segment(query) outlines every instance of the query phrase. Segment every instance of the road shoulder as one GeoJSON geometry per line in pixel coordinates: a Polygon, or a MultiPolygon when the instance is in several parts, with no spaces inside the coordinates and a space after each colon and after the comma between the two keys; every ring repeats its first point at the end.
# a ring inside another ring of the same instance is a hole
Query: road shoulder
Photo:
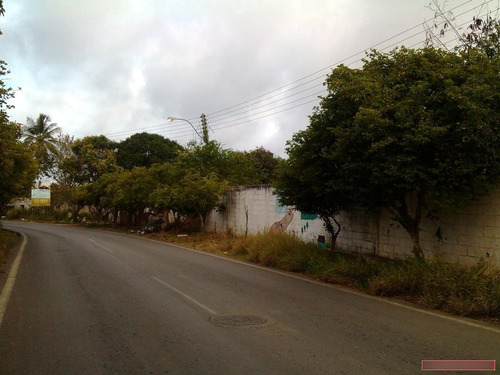
{"type": "Polygon", "coordinates": [[[0,293],[1,293],[8,277],[9,272],[23,242],[23,239],[21,234],[17,232],[5,229],[4,227],[0,229],[13,233],[17,234],[19,238],[19,242],[13,246],[9,248],[5,257],[0,260],[0,293]]]}

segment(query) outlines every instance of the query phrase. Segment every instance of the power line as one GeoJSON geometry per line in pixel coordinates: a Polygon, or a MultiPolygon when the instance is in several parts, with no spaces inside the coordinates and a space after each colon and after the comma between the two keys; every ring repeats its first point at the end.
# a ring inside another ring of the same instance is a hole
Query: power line
{"type": "MultiPolygon", "coordinates": [[[[259,106],[253,110],[258,109],[277,103],[295,96],[308,91],[312,89],[317,89],[317,85],[311,87],[309,87],[296,93],[287,96],[264,104],[259,106]]],[[[220,122],[225,120],[236,116],[240,114],[235,114],[237,115],[231,115],[217,119],[214,121],[211,119],[211,123],[214,124],[220,123],[220,122]]],[[[322,88],[322,90],[306,96],[308,97],[321,94],[326,90],[322,88]]],[[[248,111],[243,112],[247,114],[248,111]]]]}
{"type": "MultiPolygon", "coordinates": [[[[299,102],[306,99],[308,100],[307,103],[310,103],[317,101],[318,97],[317,96],[322,93],[327,92],[327,89],[322,90],[322,91],[288,102],[268,109],[260,112],[254,113],[250,116],[245,116],[238,118],[232,120],[221,124],[212,125],[213,128],[217,130],[222,128],[229,127],[221,125],[226,125],[232,122],[244,120],[250,117],[252,120],[264,118],[264,117],[278,113],[283,112],[283,110],[276,112],[271,113],[271,114],[255,118],[254,117],[274,110],[291,104],[299,102]],[[313,100],[309,99],[313,96],[317,97],[313,100]]],[[[302,103],[291,107],[287,109],[293,109],[299,106],[306,104],[306,103],[302,103]]],[[[241,124],[242,122],[237,123],[241,124]]],[[[243,122],[249,122],[245,121],[243,122]]]]}
{"type": "MultiPolygon", "coordinates": [[[[326,67],[280,87],[255,97],[208,114],[207,116],[213,129],[217,130],[248,123],[311,103],[317,101],[317,98],[313,100],[255,118],[256,115],[263,114],[281,107],[304,100],[327,90],[324,89],[317,93],[311,94],[259,112],[255,112],[262,108],[282,101],[293,97],[318,87],[320,85],[316,84],[294,93],[293,91],[321,79],[321,86],[327,76],[324,72],[342,63],[344,63],[364,53],[368,50],[373,49],[399,37],[419,27],[426,25],[428,21],[424,21],[393,36],[373,45],[370,47],[326,67]],[[281,96],[288,93],[288,95],[267,103],[271,99],[281,96]]],[[[192,133],[183,122],[179,124],[168,124],[167,133],[171,136],[182,136],[192,133]]],[[[163,130],[167,124],[159,124],[134,130],[109,133],[115,135],[133,133],[137,130],[163,130]]],[[[416,37],[423,33],[424,29],[382,48],[384,50],[416,37]]],[[[455,19],[489,3],[494,0],[490,0],[482,4],[467,10],[456,16],[455,19]]],[[[452,8],[450,12],[459,8],[470,2],[469,0],[452,8]]],[[[351,65],[362,60],[362,57],[348,63],[351,65]]],[[[436,27],[448,21],[444,21],[435,25],[436,27]]],[[[423,41],[418,41],[415,45],[423,43],[423,41]]],[[[199,118],[192,118],[193,121],[199,118]]]]}
{"type": "MultiPolygon", "coordinates": [[[[245,103],[249,103],[281,89],[312,76],[316,74],[348,60],[361,54],[363,51],[342,60],[337,63],[293,82],[293,83],[286,85],[255,98],[247,101],[227,108],[225,113],[219,114],[214,116],[210,116],[210,120],[218,118],[216,121],[220,121],[220,117],[227,118],[247,112],[243,109],[255,107],[255,104],[247,104],[242,107],[229,110],[228,109],[239,106],[245,103]],[[230,113],[236,113],[235,115],[230,115],[230,113]]],[[[277,92],[263,100],[264,101],[283,94],[284,93],[292,91],[300,87],[320,79],[324,80],[326,76],[325,74],[292,87],[282,92],[277,92]]],[[[383,41],[376,44],[369,49],[372,49],[376,46],[380,45],[420,26],[424,24],[422,23],[383,41]]],[[[383,48],[386,49],[422,34],[423,30],[405,38],[401,39],[390,45],[383,48]]],[[[303,90],[280,99],[281,100],[300,94],[303,90]]],[[[460,14],[462,15],[468,13],[477,8],[475,7],[460,14]]],[[[256,107],[258,108],[269,105],[269,102],[256,107]]],[[[357,60],[350,62],[352,64],[362,60],[358,58],[357,60]]],[[[225,110],[221,110],[213,113],[221,112],[225,110]]],[[[452,9],[457,9],[459,6],[458,6],[452,9]]],[[[464,3],[460,5],[461,6],[467,3],[464,3]]],[[[317,86],[313,86],[312,88],[317,86]]],[[[277,102],[275,101],[271,103],[277,102]]]]}
{"type": "MultiPolygon", "coordinates": [[[[244,121],[234,124],[222,126],[220,126],[215,130],[218,130],[232,127],[237,126],[251,122],[268,117],[287,111],[309,104],[317,102],[317,99],[313,99],[315,100],[310,100],[304,103],[298,104],[289,108],[286,108],[266,115],[254,118],[250,120],[244,121]]],[[[190,133],[185,132],[177,134],[178,137],[181,137],[186,136],[190,133]]]]}
{"type": "MultiPolygon", "coordinates": [[[[220,113],[238,106],[244,105],[254,101],[262,98],[270,94],[274,93],[294,84],[302,81],[332,68],[333,67],[343,63],[361,54],[363,54],[368,50],[372,49],[398,37],[411,31],[419,27],[424,26],[427,21],[418,24],[380,42],[375,44],[370,47],[365,49],[339,61],[319,70],[280,87],[245,101],[216,111],[208,114],[208,116],[215,117],[216,114],[220,113]]],[[[470,2],[470,0],[468,0],[449,10],[452,11],[461,7],[470,2]]],[[[412,37],[416,36],[422,33],[422,31],[418,32],[420,33],[414,34],[410,37],[403,39],[405,40],[412,37]]],[[[475,9],[480,6],[477,6],[463,13],[464,14],[469,12],[475,9]]],[[[488,0],[486,4],[492,1],[494,0],[488,0]]],[[[402,43],[400,41],[395,44],[402,43]]],[[[442,24],[443,24],[447,21],[443,21],[442,24]]]]}
{"type": "MultiPolygon", "coordinates": [[[[301,93],[306,90],[311,89],[318,86],[312,86],[307,89],[294,94],[292,94],[281,99],[255,107],[253,107],[253,110],[266,106],[272,103],[274,103],[301,93]]],[[[419,33],[411,35],[390,45],[385,47],[385,49],[392,47],[421,34],[423,32],[419,32],[419,33]]],[[[229,115],[222,118],[227,119],[238,115],[241,113],[247,113],[251,110],[241,111],[239,110],[241,109],[231,110],[227,114],[240,111],[241,112],[234,115],[229,115]]],[[[317,79],[313,79],[299,85],[291,88],[285,91],[286,92],[293,90],[296,88],[305,84],[312,82],[317,79]]],[[[458,17],[470,12],[473,10],[478,8],[480,6],[477,6],[464,12],[457,16],[458,17]]],[[[423,43],[425,41],[421,40],[420,41],[412,45],[412,47],[419,44],[423,43]]],[[[283,94],[281,93],[277,93],[268,98],[274,97],[283,94]]],[[[448,41],[448,43],[458,40],[460,38],[455,38],[455,39],[448,41]]],[[[465,25],[471,21],[468,21],[458,26],[459,27],[465,25]]],[[[350,63],[353,64],[363,59],[359,59],[350,63]]],[[[235,119],[229,120],[229,122],[237,120],[235,119]]],[[[219,120],[214,121],[220,124],[219,120]]],[[[251,107],[251,105],[248,105],[244,107],[251,107]]],[[[215,128],[218,126],[216,125],[213,127],[215,128]]],[[[390,38],[386,40],[394,39],[390,38]]],[[[344,61],[350,58],[342,60],[344,61]]],[[[324,76],[320,77],[324,79],[324,76]]],[[[210,122],[213,124],[215,122],[210,122]]],[[[456,7],[452,9],[456,9],[456,7]]]]}

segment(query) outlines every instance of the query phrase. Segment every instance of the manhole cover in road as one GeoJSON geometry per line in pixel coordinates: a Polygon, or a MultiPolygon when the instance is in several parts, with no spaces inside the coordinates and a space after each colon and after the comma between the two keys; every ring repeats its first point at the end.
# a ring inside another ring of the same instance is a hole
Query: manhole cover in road
{"type": "Polygon", "coordinates": [[[210,321],[214,324],[221,327],[249,328],[257,328],[264,327],[270,325],[274,323],[273,321],[267,318],[253,315],[237,314],[221,314],[219,315],[215,315],[210,317],[210,321]]]}

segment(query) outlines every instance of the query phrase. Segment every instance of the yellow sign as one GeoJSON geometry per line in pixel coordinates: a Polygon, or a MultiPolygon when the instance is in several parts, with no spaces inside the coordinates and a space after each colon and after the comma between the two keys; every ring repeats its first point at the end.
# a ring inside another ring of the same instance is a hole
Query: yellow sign
{"type": "Polygon", "coordinates": [[[50,206],[50,190],[48,189],[32,189],[31,194],[31,206],[33,207],[46,206],[50,206]]]}

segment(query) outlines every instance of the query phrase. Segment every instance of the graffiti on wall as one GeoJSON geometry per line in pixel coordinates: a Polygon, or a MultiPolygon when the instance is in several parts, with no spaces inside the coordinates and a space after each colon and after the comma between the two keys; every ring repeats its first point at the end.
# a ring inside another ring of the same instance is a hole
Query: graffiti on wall
{"type": "Polygon", "coordinates": [[[300,216],[301,222],[300,231],[300,235],[301,239],[307,242],[317,243],[319,248],[326,249],[326,238],[323,225],[318,225],[319,223],[317,222],[319,215],[315,214],[305,213],[301,212],[300,216]]]}
{"type": "Polygon", "coordinates": [[[301,227],[301,234],[304,234],[309,228],[309,223],[307,222],[302,226],[301,227]]]}
{"type": "Polygon", "coordinates": [[[282,219],[273,223],[270,228],[270,232],[284,232],[292,221],[294,216],[292,207],[287,206],[280,203],[278,195],[275,199],[275,214],[285,214],[282,219]]]}
{"type": "Polygon", "coordinates": [[[303,213],[301,211],[301,220],[307,220],[311,221],[316,219],[318,216],[317,214],[313,214],[303,213]]]}
{"type": "Polygon", "coordinates": [[[291,222],[293,218],[294,214],[293,213],[293,209],[289,208],[287,211],[285,216],[280,220],[276,222],[271,225],[270,230],[272,232],[281,232],[285,231],[291,222]]]}

